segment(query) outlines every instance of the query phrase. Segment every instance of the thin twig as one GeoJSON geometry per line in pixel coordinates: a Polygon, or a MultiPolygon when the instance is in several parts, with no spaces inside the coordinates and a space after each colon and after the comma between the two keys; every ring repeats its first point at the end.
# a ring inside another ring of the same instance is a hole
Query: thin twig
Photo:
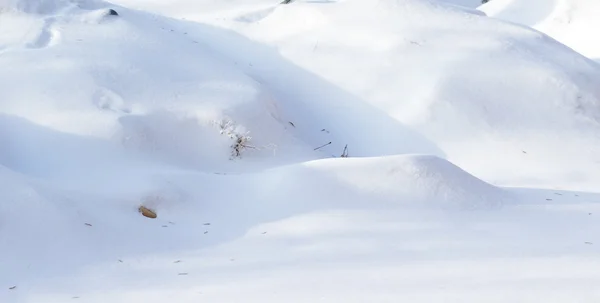
{"type": "Polygon", "coordinates": [[[340,156],[344,158],[348,157],[348,145],[347,144],[345,145],[342,155],[340,156]]]}
{"type": "Polygon", "coordinates": [[[332,144],[332,142],[329,142],[325,144],[314,149],[315,150],[317,150],[326,146],[332,144]]]}

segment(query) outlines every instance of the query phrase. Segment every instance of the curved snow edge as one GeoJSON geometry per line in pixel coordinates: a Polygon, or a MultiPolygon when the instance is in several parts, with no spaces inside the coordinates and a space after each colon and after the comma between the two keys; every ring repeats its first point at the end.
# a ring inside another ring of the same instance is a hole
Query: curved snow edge
{"type": "Polygon", "coordinates": [[[496,209],[512,199],[512,195],[506,191],[481,180],[448,161],[437,156],[408,154],[404,155],[370,158],[350,158],[317,160],[304,163],[303,166],[330,175],[351,188],[356,188],[360,191],[381,196],[386,200],[416,206],[431,206],[457,209],[496,209]]]}

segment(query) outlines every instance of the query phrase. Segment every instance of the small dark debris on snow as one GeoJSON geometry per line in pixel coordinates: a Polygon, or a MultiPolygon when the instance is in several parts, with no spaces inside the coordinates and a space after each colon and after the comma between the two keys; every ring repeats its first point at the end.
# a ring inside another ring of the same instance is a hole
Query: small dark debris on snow
{"type": "Polygon", "coordinates": [[[261,233],[263,234],[263,235],[268,233],[266,231],[261,233]]]}
{"type": "Polygon", "coordinates": [[[347,158],[348,156],[348,145],[345,145],[343,152],[341,156],[343,158],[347,158]]]}
{"type": "Polygon", "coordinates": [[[314,149],[315,150],[317,150],[329,145],[333,143],[331,142],[329,142],[325,144],[314,149]]]}
{"type": "Polygon", "coordinates": [[[81,298],[77,296],[73,296],[75,297],[72,297],[72,299],[76,299],[81,298]]]}
{"type": "Polygon", "coordinates": [[[162,225],[163,229],[164,228],[168,227],[168,225],[162,225]]]}
{"type": "Polygon", "coordinates": [[[169,221],[168,223],[172,225],[174,225],[176,223],[169,221]]]}
{"type": "Polygon", "coordinates": [[[527,154],[527,152],[523,150],[522,152],[525,154],[527,154]]]}
{"type": "Polygon", "coordinates": [[[548,201],[552,201],[553,200],[549,198],[545,199],[548,201]]]}
{"type": "Polygon", "coordinates": [[[288,123],[292,126],[295,127],[294,122],[293,124],[290,120],[288,123]]]}
{"type": "Polygon", "coordinates": [[[85,225],[89,226],[93,226],[89,223],[85,223],[85,225]]]}
{"type": "Polygon", "coordinates": [[[11,286],[13,287],[9,287],[9,290],[13,290],[18,286],[11,286]]]}
{"type": "Polygon", "coordinates": [[[589,214],[588,212],[588,215],[592,215],[591,211],[589,214]]]}
{"type": "Polygon", "coordinates": [[[179,273],[178,275],[182,276],[187,275],[189,274],[187,273],[179,273]]]}
{"type": "Polygon", "coordinates": [[[555,193],[555,195],[563,196],[562,195],[561,193],[555,193]]]}
{"type": "Polygon", "coordinates": [[[119,259],[118,262],[123,263],[123,261],[119,259]]]}
{"type": "Polygon", "coordinates": [[[176,260],[178,261],[174,261],[173,263],[179,263],[183,262],[180,260],[176,260]]]}
{"type": "Polygon", "coordinates": [[[591,242],[583,242],[588,245],[593,245],[593,243],[591,242]]]}
{"type": "Polygon", "coordinates": [[[208,232],[209,231],[205,231],[204,234],[207,234],[208,232]]]}
{"type": "Polygon", "coordinates": [[[107,14],[111,16],[119,16],[119,14],[113,9],[109,9],[107,14]]]}
{"type": "Polygon", "coordinates": [[[211,225],[211,223],[204,223],[203,225],[207,226],[211,225]]]}

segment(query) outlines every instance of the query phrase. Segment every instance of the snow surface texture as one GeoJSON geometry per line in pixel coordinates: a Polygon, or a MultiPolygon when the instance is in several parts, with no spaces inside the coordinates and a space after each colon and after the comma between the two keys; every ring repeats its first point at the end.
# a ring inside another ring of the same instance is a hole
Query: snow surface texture
{"type": "Polygon", "coordinates": [[[475,8],[479,7],[482,3],[480,2],[483,0],[435,0],[433,1],[438,1],[444,3],[460,6],[471,8],[475,8]]]}
{"type": "MultiPolygon", "coordinates": [[[[300,1],[285,6],[269,0],[117,0],[114,4],[98,1],[0,0],[0,302],[18,303],[89,302],[538,302],[597,302],[600,298],[598,195],[600,68],[595,62],[536,30],[488,17],[465,1],[386,0],[300,1]],[[142,205],[157,211],[157,219],[147,219],[136,211],[142,205]]],[[[526,17],[535,20],[540,12],[532,10],[526,17]]]]}
{"type": "Polygon", "coordinates": [[[543,32],[590,58],[596,60],[600,60],[600,41],[595,30],[600,27],[600,21],[598,17],[600,13],[600,2],[595,0],[493,0],[482,6],[481,10],[494,17],[530,26],[543,32]]]}

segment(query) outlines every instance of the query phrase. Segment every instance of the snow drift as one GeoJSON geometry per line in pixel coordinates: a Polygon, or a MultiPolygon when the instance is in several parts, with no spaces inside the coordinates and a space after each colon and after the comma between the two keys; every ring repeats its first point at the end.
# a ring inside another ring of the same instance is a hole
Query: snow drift
{"type": "MultiPolygon", "coordinates": [[[[526,180],[539,184],[548,184],[556,180],[566,181],[564,172],[569,170],[569,175],[585,175],[587,161],[596,161],[599,150],[583,148],[589,142],[598,142],[595,134],[599,129],[600,69],[597,64],[542,33],[525,27],[503,22],[466,9],[429,1],[391,0],[374,2],[362,1],[344,1],[326,5],[309,2],[298,2],[277,8],[265,17],[253,22],[229,22],[224,25],[278,48],[283,56],[334,83],[387,113],[398,121],[416,130],[438,145],[451,161],[484,178],[493,177],[508,183],[512,180],[526,180]],[[569,161],[576,158],[577,163],[568,167],[550,167],[547,162],[569,161]],[[492,157],[499,165],[482,165],[492,157]],[[534,150],[535,156],[522,157],[534,150]],[[564,152],[567,145],[570,152],[564,152]]],[[[230,45],[222,45],[226,52],[230,45]]]]}
{"type": "Polygon", "coordinates": [[[429,207],[453,209],[493,209],[511,201],[511,195],[474,177],[446,160],[431,156],[406,155],[402,156],[375,158],[351,158],[343,161],[337,160],[324,160],[306,163],[306,165],[328,175],[333,175],[335,179],[339,180],[349,188],[353,188],[370,196],[376,196],[379,201],[391,201],[399,204],[417,207],[429,207]]]}
{"type": "Polygon", "coordinates": [[[3,67],[0,75],[3,98],[0,102],[0,112],[12,116],[19,117],[60,132],[100,138],[131,149],[154,155],[168,163],[185,160],[193,167],[210,170],[221,165],[233,167],[230,162],[232,140],[226,133],[249,134],[256,149],[248,150],[248,155],[265,155],[272,159],[274,145],[283,153],[277,155],[295,157],[302,144],[284,135],[286,122],[279,121],[277,105],[261,85],[235,68],[232,62],[220,60],[199,40],[187,38],[184,33],[173,33],[171,29],[149,17],[122,9],[116,9],[122,14],[117,17],[103,15],[107,8],[95,9],[72,8],[67,12],[55,15],[44,21],[34,15],[19,15],[8,12],[6,22],[14,18],[24,25],[18,28],[24,36],[14,35],[14,41],[7,37],[6,48],[0,58],[0,63],[3,67]],[[97,23],[101,18],[107,18],[105,22],[97,23]]]}
{"type": "Polygon", "coordinates": [[[505,189],[492,184],[576,188],[598,184],[598,67],[595,63],[537,31],[490,18],[475,10],[435,1],[398,0],[296,1],[286,6],[269,1],[180,0],[168,4],[153,1],[117,0],[119,6],[97,1],[3,1],[0,24],[0,301],[14,303],[82,301],[91,302],[188,302],[244,299],[258,302],[369,301],[428,301],[469,298],[476,303],[494,298],[540,297],[519,289],[533,289],[553,298],[590,298],[599,280],[596,257],[598,195],[562,191],[505,189]],[[140,205],[156,211],[157,218],[151,220],[137,213],[140,205]],[[177,17],[181,20],[125,8],[131,6],[177,17]],[[119,16],[106,14],[112,7],[119,16]]]}

